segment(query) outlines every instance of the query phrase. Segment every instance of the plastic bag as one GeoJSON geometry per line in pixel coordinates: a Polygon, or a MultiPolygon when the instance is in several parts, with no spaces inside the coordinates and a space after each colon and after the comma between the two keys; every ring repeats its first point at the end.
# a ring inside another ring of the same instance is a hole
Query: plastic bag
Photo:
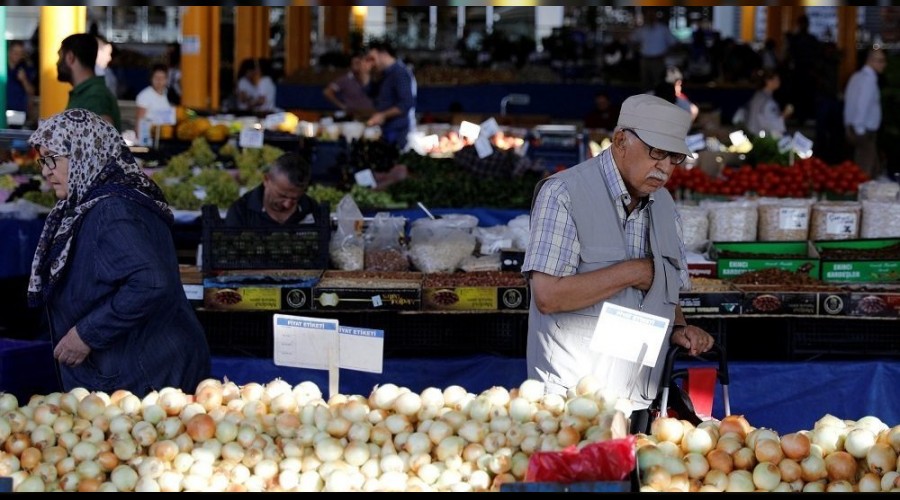
{"type": "Polygon", "coordinates": [[[349,271],[363,270],[364,264],[364,241],[361,231],[364,218],[362,214],[351,195],[347,194],[339,202],[336,209],[337,229],[332,235],[329,246],[329,251],[332,262],[337,269],[349,271]]]}
{"type": "Polygon", "coordinates": [[[529,460],[525,480],[532,482],[558,482],[567,483],[585,481],[623,481],[636,467],[635,445],[637,436],[629,435],[623,438],[607,440],[586,445],[579,450],[574,444],[560,451],[540,451],[533,453],[529,460]]]}
{"type": "Polygon", "coordinates": [[[441,272],[454,272],[463,260],[474,252],[476,245],[476,237],[464,229],[460,229],[451,222],[444,222],[444,219],[419,219],[410,232],[410,240],[409,253],[410,259],[415,268],[422,272],[428,273],[441,272]]]}
{"type": "Polygon", "coordinates": [[[499,254],[500,250],[506,248],[511,248],[513,244],[512,235],[508,226],[504,225],[499,225],[490,227],[477,227],[472,230],[477,240],[480,255],[499,254]]]}
{"type": "Polygon", "coordinates": [[[406,220],[401,217],[393,217],[384,212],[378,212],[368,227],[365,234],[365,270],[370,271],[400,272],[409,270],[409,261],[403,244],[406,220]]]}
{"type": "Polygon", "coordinates": [[[530,215],[524,214],[514,218],[507,223],[513,240],[513,244],[512,248],[521,250],[525,250],[528,246],[530,235],[530,215]]]}

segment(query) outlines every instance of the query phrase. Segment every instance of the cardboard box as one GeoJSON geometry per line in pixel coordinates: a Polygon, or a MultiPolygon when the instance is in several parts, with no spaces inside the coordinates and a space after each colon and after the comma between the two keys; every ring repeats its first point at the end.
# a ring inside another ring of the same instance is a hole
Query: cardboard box
{"type": "Polygon", "coordinates": [[[312,309],[312,288],[320,280],[323,270],[293,270],[289,271],[275,270],[253,271],[228,271],[205,279],[203,283],[203,303],[205,308],[220,310],[239,310],[244,311],[255,310],[291,312],[312,309]]]}
{"type": "Polygon", "coordinates": [[[883,239],[830,240],[814,241],[814,247],[821,256],[821,280],[828,282],[865,283],[900,283],[900,258],[896,254],[900,249],[888,248],[900,245],[900,239],[883,239]],[[829,253],[836,250],[853,251],[862,256],[867,252],[875,252],[882,249],[881,255],[874,255],[872,259],[861,258],[850,260],[838,260],[830,257],[829,253]]]}
{"type": "Polygon", "coordinates": [[[326,271],[313,290],[313,308],[319,310],[421,310],[421,290],[422,272],[378,272],[356,271],[326,271]]]}
{"type": "Polygon", "coordinates": [[[512,271],[494,272],[448,273],[433,273],[426,276],[423,285],[423,309],[428,310],[527,310],[529,306],[529,292],[526,280],[520,273],[512,271]]]}
{"type": "Polygon", "coordinates": [[[814,246],[809,241],[797,241],[793,242],[713,242],[710,252],[712,258],[717,261],[717,277],[725,279],[730,279],[746,272],[774,268],[792,272],[796,272],[802,268],[808,270],[808,274],[812,277],[818,279],[819,275],[819,261],[818,254],[814,246]],[[728,257],[722,252],[735,252],[754,255],[728,257]]]}

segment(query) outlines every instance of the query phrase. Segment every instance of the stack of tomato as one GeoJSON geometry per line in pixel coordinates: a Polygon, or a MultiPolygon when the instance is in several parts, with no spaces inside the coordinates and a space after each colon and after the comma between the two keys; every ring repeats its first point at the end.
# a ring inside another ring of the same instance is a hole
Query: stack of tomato
{"type": "Polygon", "coordinates": [[[677,167],[667,183],[667,188],[675,195],[680,190],[704,195],[729,196],[752,195],[772,197],[793,197],[797,198],[813,196],[821,193],[841,197],[849,197],[856,194],[860,183],[867,181],[869,177],[852,160],[835,165],[828,165],[817,157],[797,160],[792,166],[759,163],[755,167],[748,164],[737,167],[725,167],[719,176],[715,178],[710,177],[699,168],[677,167]]]}

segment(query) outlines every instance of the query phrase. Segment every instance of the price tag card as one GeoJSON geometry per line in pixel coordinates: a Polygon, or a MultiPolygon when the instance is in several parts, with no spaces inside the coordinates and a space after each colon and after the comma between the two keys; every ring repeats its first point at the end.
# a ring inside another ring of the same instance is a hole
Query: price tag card
{"type": "Polygon", "coordinates": [[[269,129],[274,129],[284,121],[286,117],[286,112],[280,112],[267,115],[264,120],[264,128],[269,129]]]}
{"type": "Polygon", "coordinates": [[[489,139],[484,135],[482,135],[475,141],[474,146],[478,155],[481,159],[489,157],[493,154],[493,149],[489,139]]]}
{"type": "Polygon", "coordinates": [[[185,35],[182,37],[181,52],[184,55],[196,55],[200,53],[201,44],[199,35],[185,35]]]}
{"type": "Polygon", "coordinates": [[[152,123],[162,125],[172,125],[176,124],[176,113],[175,108],[171,106],[167,108],[150,109],[148,113],[148,118],[152,123]]]}
{"type": "Polygon", "coordinates": [[[366,187],[374,188],[377,184],[373,173],[371,169],[365,169],[359,171],[354,174],[355,180],[357,184],[366,187]]]}
{"type": "Polygon", "coordinates": [[[808,222],[809,214],[808,210],[801,208],[779,208],[779,228],[783,230],[802,230],[808,228],[808,222]]]}
{"type": "Polygon", "coordinates": [[[737,130],[729,134],[729,138],[733,146],[739,146],[744,143],[749,141],[749,139],[742,130],[737,130]]]}
{"type": "Polygon", "coordinates": [[[338,337],[338,320],[275,314],[273,318],[274,325],[274,364],[280,366],[327,370],[329,366],[329,359],[334,359],[336,364],[339,357],[336,352],[339,348],[338,337]]]}
{"type": "Polygon", "coordinates": [[[647,348],[641,362],[645,366],[655,366],[670,320],[665,318],[649,314],[636,310],[606,302],[603,306],[589,346],[592,351],[598,352],[631,362],[638,362],[642,350],[645,344],[647,348]]]}
{"type": "Polygon", "coordinates": [[[462,121],[460,125],[459,132],[460,136],[475,141],[478,137],[481,130],[480,126],[474,123],[466,121],[462,121]]]}
{"type": "Polygon", "coordinates": [[[704,150],[707,147],[704,135],[703,133],[698,134],[688,135],[686,138],[686,143],[689,149],[693,152],[704,150]]]}
{"type": "Polygon", "coordinates": [[[856,213],[830,213],[826,215],[826,234],[833,235],[853,235],[858,224],[858,219],[856,213]]]}
{"type": "Polygon", "coordinates": [[[239,146],[243,148],[263,148],[263,143],[264,134],[263,130],[252,127],[246,127],[241,130],[239,137],[239,146]]]}
{"type": "Polygon", "coordinates": [[[783,154],[789,152],[792,147],[793,140],[791,136],[786,136],[781,138],[778,142],[778,148],[779,152],[783,154]]]}
{"type": "Polygon", "coordinates": [[[373,373],[383,373],[383,365],[384,331],[373,329],[346,326],[340,325],[339,330],[339,337],[340,367],[355,370],[373,373]]]}
{"type": "Polygon", "coordinates": [[[799,155],[804,155],[811,154],[813,146],[813,141],[807,138],[802,134],[798,130],[793,136],[792,146],[794,150],[799,155]]]}
{"type": "Polygon", "coordinates": [[[481,130],[481,134],[489,138],[493,137],[499,130],[499,126],[496,120],[492,117],[482,122],[480,126],[481,130]]]}

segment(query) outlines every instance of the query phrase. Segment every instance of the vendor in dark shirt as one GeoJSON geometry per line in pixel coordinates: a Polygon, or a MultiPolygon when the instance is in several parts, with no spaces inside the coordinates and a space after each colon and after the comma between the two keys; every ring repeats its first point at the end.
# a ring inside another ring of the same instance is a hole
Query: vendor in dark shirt
{"type": "Polygon", "coordinates": [[[225,222],[227,226],[279,227],[290,224],[302,224],[318,222],[315,218],[319,211],[317,203],[306,194],[311,178],[311,166],[302,157],[294,153],[288,153],[281,156],[270,165],[261,185],[246,193],[231,205],[227,213],[225,222]]]}

